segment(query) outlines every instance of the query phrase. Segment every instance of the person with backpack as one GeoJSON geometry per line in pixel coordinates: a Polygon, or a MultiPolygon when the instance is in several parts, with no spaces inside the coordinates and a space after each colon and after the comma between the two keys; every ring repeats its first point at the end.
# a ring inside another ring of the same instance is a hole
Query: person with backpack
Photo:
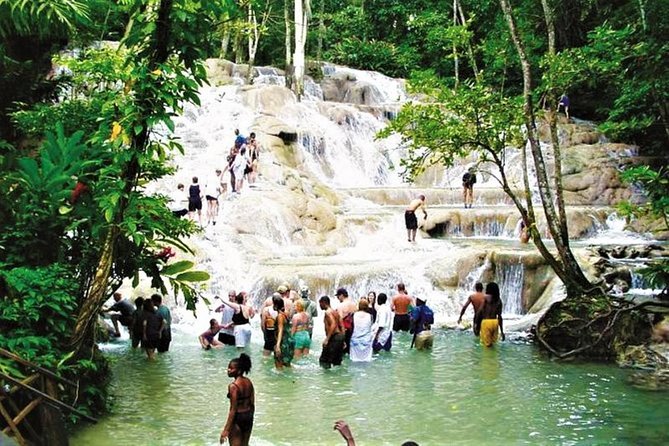
{"type": "Polygon", "coordinates": [[[464,208],[471,208],[473,201],[473,186],[477,181],[474,167],[470,167],[465,173],[462,178],[464,208]]]}
{"type": "Polygon", "coordinates": [[[434,322],[434,311],[426,305],[426,299],[421,297],[416,297],[416,305],[411,312],[411,332],[414,334],[411,347],[415,346],[419,350],[428,349],[432,347],[433,343],[433,335],[431,331],[431,326],[434,322]]]}

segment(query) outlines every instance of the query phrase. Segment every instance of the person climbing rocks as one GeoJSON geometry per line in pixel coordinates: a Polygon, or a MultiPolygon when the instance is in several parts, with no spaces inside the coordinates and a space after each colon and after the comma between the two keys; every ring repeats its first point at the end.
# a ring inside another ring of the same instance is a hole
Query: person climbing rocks
{"type": "Polygon", "coordinates": [[[417,212],[420,208],[423,211],[424,219],[427,219],[426,204],[426,196],[421,194],[410,202],[409,206],[405,209],[405,225],[407,230],[408,242],[415,242],[415,239],[418,226],[418,221],[416,215],[417,212]]]}
{"type": "Polygon", "coordinates": [[[473,187],[477,180],[474,167],[470,167],[467,172],[466,171],[462,178],[463,194],[464,208],[471,208],[473,201],[473,187]]]}
{"type": "Polygon", "coordinates": [[[570,101],[568,96],[566,94],[562,94],[558,102],[557,111],[559,113],[561,106],[566,116],[568,121],[570,119],[569,112],[570,101]]]}

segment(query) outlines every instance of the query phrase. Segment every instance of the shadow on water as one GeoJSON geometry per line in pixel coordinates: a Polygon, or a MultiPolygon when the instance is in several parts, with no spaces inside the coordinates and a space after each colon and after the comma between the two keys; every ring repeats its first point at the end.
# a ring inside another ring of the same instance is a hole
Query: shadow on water
{"type": "MultiPolygon", "coordinates": [[[[666,420],[669,413],[669,393],[646,393],[625,384],[627,371],[603,364],[564,364],[548,360],[529,345],[507,341],[491,349],[482,348],[469,332],[436,332],[434,350],[425,353],[409,349],[411,337],[404,333],[394,336],[392,352],[378,355],[369,364],[355,364],[346,359],[342,367],[324,370],[317,365],[321,339],[313,341],[315,351],[288,370],[277,373],[270,358],[262,358],[258,332],[250,349],[253,365],[251,375],[257,392],[255,425],[251,445],[342,445],[343,441],[332,428],[335,419],[348,420],[360,445],[398,445],[409,438],[422,445],[519,444],[612,444],[645,445],[666,444],[666,420]]],[[[72,440],[72,445],[215,445],[228,410],[226,365],[238,353],[233,349],[202,351],[193,336],[177,332],[170,352],[151,364],[141,352],[122,347],[123,341],[105,347],[113,361],[113,413],[97,424],[79,431],[72,440]]]]}

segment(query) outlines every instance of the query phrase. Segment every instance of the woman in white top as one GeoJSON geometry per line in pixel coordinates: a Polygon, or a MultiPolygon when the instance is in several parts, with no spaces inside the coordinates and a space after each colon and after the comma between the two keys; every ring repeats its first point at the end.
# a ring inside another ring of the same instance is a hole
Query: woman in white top
{"type": "Polygon", "coordinates": [[[369,304],[367,300],[363,298],[358,305],[358,309],[353,316],[353,330],[350,341],[350,359],[354,362],[368,362],[372,360],[372,344],[373,340],[372,325],[372,315],[368,312],[369,304]]]}
{"type": "Polygon", "coordinates": [[[235,190],[238,194],[240,192],[242,187],[246,168],[250,165],[250,161],[246,154],[246,148],[247,147],[243,146],[233,161],[232,168],[235,178],[236,185],[235,186],[235,190]]]}
{"type": "Polygon", "coordinates": [[[374,329],[375,335],[374,334],[373,349],[375,353],[383,349],[387,351],[391,350],[392,338],[392,334],[393,314],[387,302],[387,295],[384,293],[378,293],[376,309],[377,313],[376,322],[374,329]]]}

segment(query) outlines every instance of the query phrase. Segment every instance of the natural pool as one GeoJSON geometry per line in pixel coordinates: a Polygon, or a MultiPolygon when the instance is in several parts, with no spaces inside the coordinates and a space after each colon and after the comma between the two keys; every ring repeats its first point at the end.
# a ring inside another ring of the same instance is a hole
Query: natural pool
{"type": "MultiPolygon", "coordinates": [[[[480,347],[469,332],[436,332],[435,349],[428,353],[409,350],[410,335],[395,336],[392,353],[378,356],[370,364],[352,364],[347,359],[342,367],[326,370],[319,369],[317,358],[321,347],[308,359],[283,372],[275,372],[271,359],[262,358],[259,332],[249,352],[254,363],[250,376],[256,388],[256,418],[251,445],[345,445],[344,441],[333,429],[333,422],[341,417],[350,423],[359,445],[399,445],[409,438],[422,445],[581,445],[586,444],[655,445],[668,444],[669,393],[651,393],[626,385],[627,371],[601,364],[563,364],[548,360],[533,347],[524,343],[507,341],[488,351],[480,347]]],[[[228,410],[226,365],[237,354],[233,348],[203,352],[192,334],[177,332],[170,352],[151,364],[141,351],[129,351],[123,342],[106,347],[113,362],[113,413],[99,422],[78,432],[73,439],[72,445],[215,445],[228,410]]]]}

